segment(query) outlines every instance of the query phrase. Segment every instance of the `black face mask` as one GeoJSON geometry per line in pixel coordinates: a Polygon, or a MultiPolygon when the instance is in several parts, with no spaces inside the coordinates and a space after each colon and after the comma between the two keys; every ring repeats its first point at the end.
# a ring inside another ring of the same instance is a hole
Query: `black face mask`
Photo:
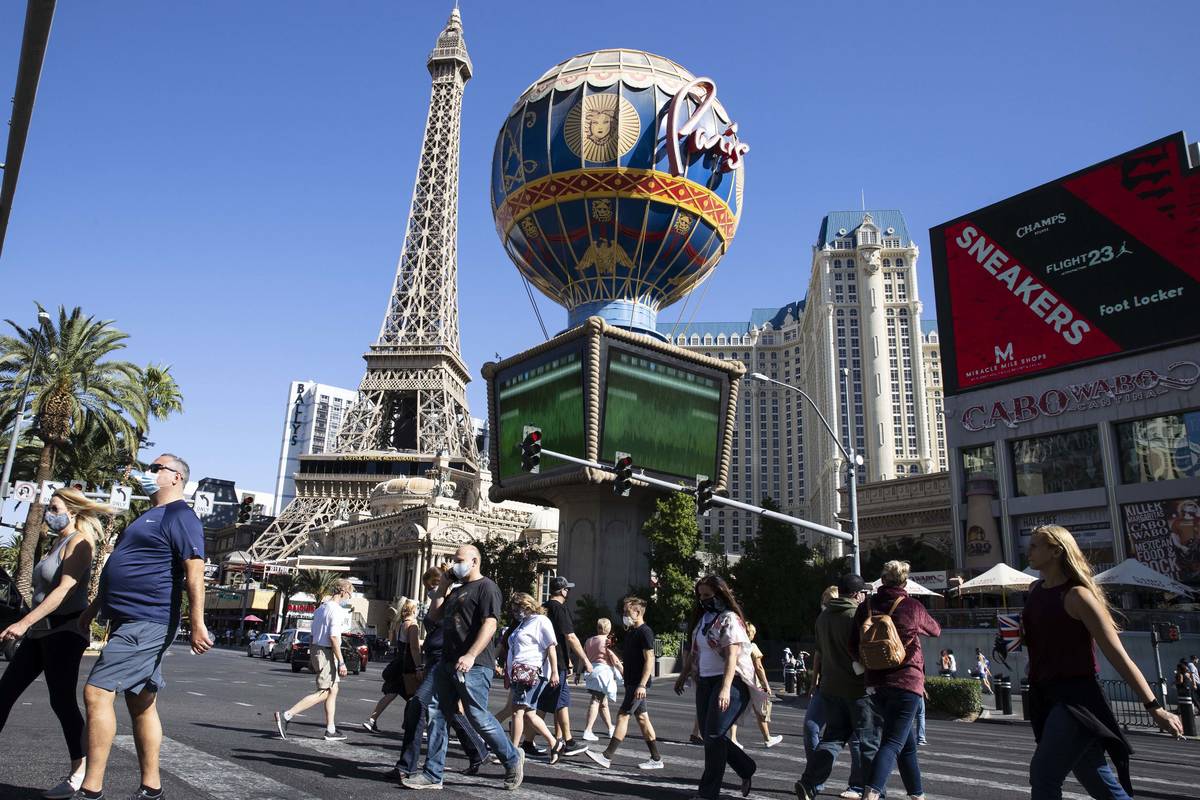
{"type": "Polygon", "coordinates": [[[722,600],[716,597],[709,598],[700,600],[700,605],[703,610],[708,612],[719,613],[725,610],[725,605],[722,600]]]}

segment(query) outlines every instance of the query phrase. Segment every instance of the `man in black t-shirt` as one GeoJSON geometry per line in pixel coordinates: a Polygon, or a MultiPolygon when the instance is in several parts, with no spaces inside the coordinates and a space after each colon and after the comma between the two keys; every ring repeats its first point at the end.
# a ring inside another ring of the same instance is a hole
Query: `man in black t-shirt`
{"type": "MultiPolygon", "coordinates": [[[[523,780],[524,752],[517,750],[508,739],[501,725],[488,710],[488,694],[495,667],[494,637],[503,603],[499,587],[480,573],[481,555],[474,546],[465,545],[457,549],[451,570],[444,574],[438,586],[431,594],[431,603],[426,619],[429,624],[442,624],[443,638],[443,657],[434,669],[434,687],[438,700],[438,709],[429,708],[432,726],[434,717],[455,708],[460,700],[467,717],[505,767],[504,789],[511,790],[518,788],[523,780]],[[461,582],[458,587],[450,590],[455,581],[461,582]]],[[[436,752],[431,748],[421,773],[401,780],[403,786],[413,789],[441,789],[444,770],[446,743],[443,737],[436,752]]]]}
{"type": "MultiPolygon", "coordinates": [[[[555,734],[566,742],[562,754],[568,756],[581,753],[587,749],[586,743],[574,741],[571,731],[569,714],[570,696],[569,684],[566,678],[566,665],[571,663],[571,655],[575,656],[575,663],[583,663],[585,672],[591,672],[591,665],[574,631],[572,616],[566,604],[569,590],[575,585],[562,576],[555,576],[550,583],[550,597],[544,606],[546,614],[554,629],[559,657],[562,661],[562,678],[557,687],[548,687],[542,692],[537,709],[539,713],[553,713],[555,718],[555,734]]],[[[529,755],[533,732],[531,726],[527,731],[527,742],[526,751],[529,755]]]]}
{"type": "Polygon", "coordinates": [[[615,730],[603,754],[588,749],[585,754],[604,769],[610,767],[612,757],[620,746],[626,734],[631,713],[636,717],[651,757],[637,766],[642,770],[663,769],[663,762],[658,750],[655,732],[648,715],[646,704],[647,691],[654,669],[654,632],[643,622],[647,601],[635,596],[629,596],[622,601],[622,623],[628,628],[622,647],[623,673],[625,685],[625,695],[619,710],[615,730]]]}

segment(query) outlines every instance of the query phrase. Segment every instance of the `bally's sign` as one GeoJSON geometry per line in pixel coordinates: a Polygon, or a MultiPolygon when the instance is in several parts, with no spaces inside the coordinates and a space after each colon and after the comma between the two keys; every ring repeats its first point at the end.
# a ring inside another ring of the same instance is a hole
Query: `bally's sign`
{"type": "Polygon", "coordinates": [[[1041,417],[1052,417],[1156,397],[1172,390],[1188,391],[1200,381],[1200,365],[1192,361],[1180,360],[1172,363],[1162,372],[1147,368],[1135,373],[1123,373],[1049,389],[1038,395],[1022,395],[995,401],[990,405],[973,405],[963,411],[960,422],[964,429],[974,432],[994,428],[998,423],[1012,429],[1041,417]]]}

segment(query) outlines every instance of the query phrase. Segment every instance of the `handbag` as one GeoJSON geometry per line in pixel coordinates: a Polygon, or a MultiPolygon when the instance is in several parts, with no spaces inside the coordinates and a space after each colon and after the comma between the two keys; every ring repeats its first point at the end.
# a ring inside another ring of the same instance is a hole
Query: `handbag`
{"type": "Polygon", "coordinates": [[[538,680],[541,676],[541,672],[540,667],[524,664],[517,663],[512,665],[510,672],[510,683],[517,684],[528,687],[532,687],[538,680]]]}

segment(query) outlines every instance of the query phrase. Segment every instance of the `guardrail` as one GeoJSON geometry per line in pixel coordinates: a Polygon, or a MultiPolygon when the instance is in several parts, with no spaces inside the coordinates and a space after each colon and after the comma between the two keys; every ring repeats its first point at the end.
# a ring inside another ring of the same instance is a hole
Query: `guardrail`
{"type": "Polygon", "coordinates": [[[1132,689],[1125,681],[1117,680],[1100,680],[1101,688],[1113,711],[1118,723],[1124,728],[1157,728],[1147,711],[1132,689]]]}

